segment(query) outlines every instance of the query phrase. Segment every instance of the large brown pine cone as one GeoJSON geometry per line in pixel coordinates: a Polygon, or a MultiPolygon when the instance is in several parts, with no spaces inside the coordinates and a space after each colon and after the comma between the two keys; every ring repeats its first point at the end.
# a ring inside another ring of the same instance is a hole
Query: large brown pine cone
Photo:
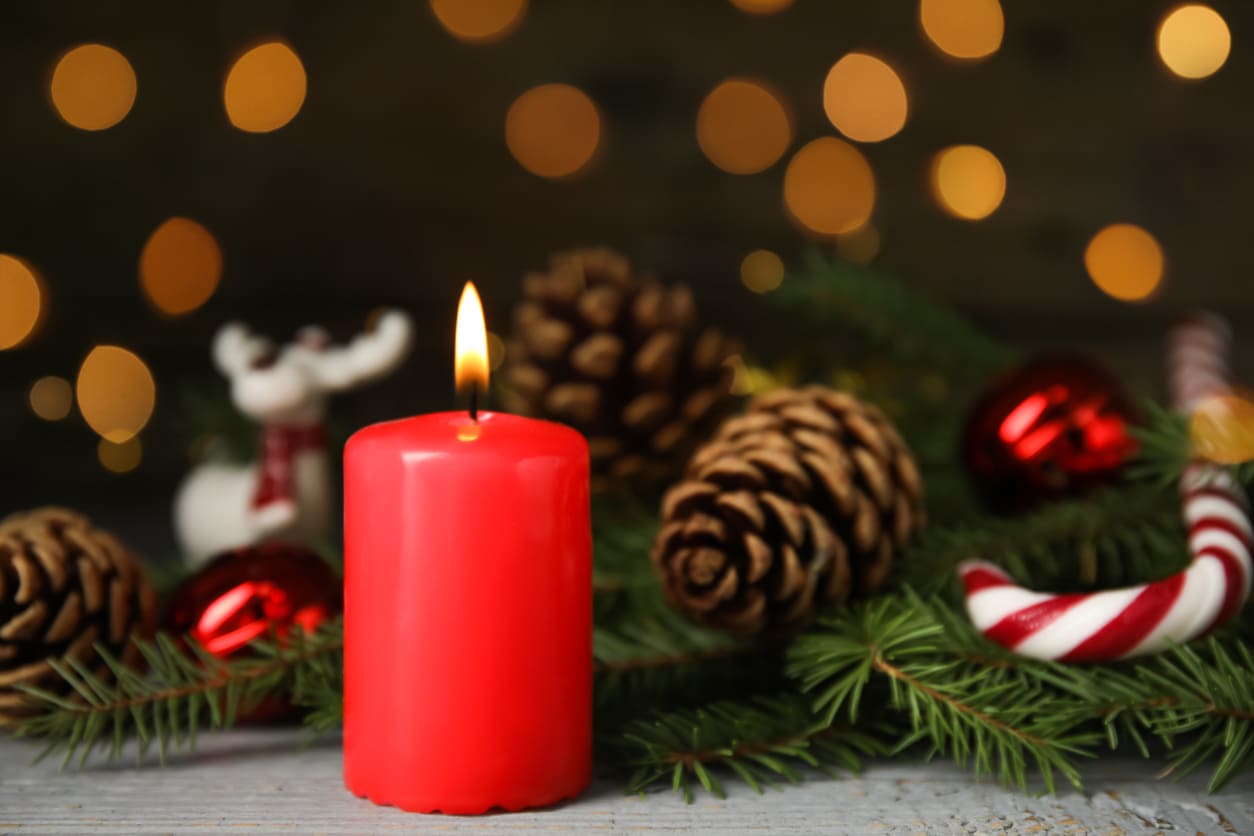
{"type": "Polygon", "coordinates": [[[705,624],[741,634],[788,630],[808,620],[819,606],[873,593],[885,580],[894,554],[924,522],[922,482],[911,453],[888,419],[875,407],[846,394],[817,386],[772,392],[755,400],[745,414],[727,420],[689,462],[685,478],[665,494],[661,529],[652,549],[652,560],[662,577],[670,603],[705,624]]]}
{"type": "Polygon", "coordinates": [[[127,666],[138,666],[143,660],[130,638],[151,636],[156,621],[156,597],[138,561],[110,533],[94,528],[87,518],[63,508],[45,508],[0,520],[0,725],[24,714],[25,698],[14,686],[26,684],[54,691],[64,690],[64,683],[48,663],[48,658],[77,660],[107,680],[109,672],[99,659],[92,644],[100,643],[127,666]]]}
{"type": "Polygon", "coordinates": [[[552,256],[548,271],[528,274],[523,280],[524,300],[515,308],[507,359],[508,406],[511,411],[562,422],[582,432],[589,440],[595,489],[645,490],[662,486],[675,476],[694,446],[729,409],[731,372],[726,363],[736,347],[715,330],[698,327],[693,293],[684,285],[664,287],[652,278],[635,276],[627,259],[607,249],[584,249],[552,256]]]}

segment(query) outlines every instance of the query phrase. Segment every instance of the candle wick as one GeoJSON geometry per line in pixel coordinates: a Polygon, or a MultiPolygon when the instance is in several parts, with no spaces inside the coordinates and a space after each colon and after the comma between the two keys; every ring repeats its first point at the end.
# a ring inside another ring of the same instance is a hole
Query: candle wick
{"type": "Polygon", "coordinates": [[[477,382],[472,382],[470,390],[469,413],[472,422],[478,424],[478,386],[477,382]]]}

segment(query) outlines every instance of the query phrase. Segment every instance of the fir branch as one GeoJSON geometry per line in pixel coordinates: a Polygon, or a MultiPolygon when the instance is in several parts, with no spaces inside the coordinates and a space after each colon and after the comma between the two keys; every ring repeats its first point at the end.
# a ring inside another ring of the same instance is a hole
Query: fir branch
{"type": "MultiPolygon", "coordinates": [[[[1163,487],[1173,487],[1178,484],[1185,468],[1195,457],[1189,423],[1187,416],[1167,409],[1149,400],[1142,402],[1144,424],[1131,430],[1139,445],[1137,457],[1128,468],[1129,477],[1157,484],[1163,487]]],[[[1230,466],[1238,483],[1254,488],[1254,460],[1230,466]]]]}
{"type": "Polygon", "coordinates": [[[594,559],[593,589],[598,596],[598,617],[604,615],[607,608],[620,602],[614,599],[620,595],[631,595],[642,591],[647,597],[657,588],[657,577],[649,559],[651,544],[659,526],[656,505],[646,506],[638,502],[600,498],[593,505],[594,559]]]}
{"type": "Polygon", "coordinates": [[[621,723],[658,708],[692,705],[718,697],[759,689],[780,678],[781,647],[749,641],[741,641],[720,632],[700,628],[666,605],[658,588],[649,596],[634,596],[630,609],[619,609],[619,616],[596,625],[593,636],[597,718],[600,727],[621,723]]]}
{"type": "Polygon", "coordinates": [[[898,280],[823,255],[817,251],[811,251],[804,272],[790,276],[771,297],[791,307],[837,320],[843,328],[859,332],[895,355],[901,361],[943,370],[965,379],[974,374],[982,376],[1006,367],[1017,360],[1015,351],[1005,344],[986,335],[949,308],[937,304],[898,280]]]}
{"type": "Polygon", "coordinates": [[[1187,565],[1188,556],[1176,493],[1142,485],[1129,485],[1107,489],[1083,498],[1052,503],[1026,515],[1014,518],[984,517],[956,527],[929,531],[911,545],[898,563],[900,581],[926,594],[957,588],[955,571],[959,563],[972,557],[994,561],[1026,585],[1044,588],[1088,588],[1113,586],[1165,576],[1187,565]]]}
{"type": "Polygon", "coordinates": [[[1083,707],[1071,706],[1074,712],[1094,715],[1102,721],[1112,749],[1122,740],[1130,740],[1146,757],[1151,754],[1146,737],[1156,738],[1173,753],[1163,775],[1184,775],[1216,759],[1209,786],[1211,793],[1220,789],[1242,770],[1254,764],[1254,655],[1246,643],[1238,641],[1223,642],[1213,637],[1203,643],[1175,648],[1131,665],[1120,665],[1071,670],[1058,683],[1064,692],[1081,698],[1083,707]]]}
{"type": "Polygon", "coordinates": [[[859,772],[862,757],[883,753],[884,745],[871,733],[836,727],[819,720],[805,700],[792,692],[733,701],[720,701],[699,708],[659,713],[628,725],[614,745],[627,765],[635,769],[628,782],[627,792],[642,792],[665,782],[692,802],[696,785],[722,798],[727,794],[718,775],[731,773],[760,794],[764,785],[775,786],[780,779],[794,784],[802,779],[799,767],[809,766],[835,775],[835,767],[859,772]]]}
{"type": "Polygon", "coordinates": [[[342,649],[342,624],[337,619],[309,635],[296,630],[282,642],[261,639],[250,644],[248,654],[224,660],[215,657],[193,642],[182,643],[162,632],[152,642],[135,641],[150,670],[146,676],[126,666],[99,644],[95,649],[112,677],[107,681],[76,660],[50,662],[72,691],[68,697],[37,688],[19,685],[39,712],[16,723],[16,735],[43,740],[48,744],[38,759],[64,749],[62,769],[78,754],[80,767],[94,749],[106,749],[110,760],[120,755],[126,740],[137,737],[136,763],[142,763],[151,745],[156,743],[161,763],[170,748],[194,748],[197,734],[206,726],[215,731],[233,726],[241,710],[247,711],[266,698],[291,695],[302,698],[337,686],[329,681],[342,649]]]}
{"type": "Polygon", "coordinates": [[[887,705],[908,720],[909,732],[899,740],[895,752],[923,742],[930,755],[946,754],[961,765],[971,763],[977,775],[994,774],[1004,783],[1026,788],[1029,762],[1035,765],[1052,793],[1056,771],[1078,788],[1081,780],[1073,758],[1089,756],[1100,735],[1084,728],[1084,721],[1062,704],[1080,703],[1077,698],[1049,692],[1047,664],[1024,659],[991,668],[975,660],[992,651],[971,634],[958,617],[937,602],[926,602],[910,594],[884,597],[828,620],[795,641],[789,652],[788,671],[813,698],[824,722],[833,724],[842,716],[852,723],[880,700],[878,687],[887,683],[887,705]],[[1044,698],[1053,700],[1050,711],[1040,710],[1044,698]]]}
{"type": "Polygon", "coordinates": [[[666,604],[660,580],[647,555],[658,526],[657,513],[636,502],[602,499],[594,507],[595,560],[594,585],[594,652],[597,724],[603,728],[628,721],[654,709],[694,705],[724,696],[768,687],[770,682],[780,680],[781,647],[737,640],[725,633],[701,628],[666,604]]]}

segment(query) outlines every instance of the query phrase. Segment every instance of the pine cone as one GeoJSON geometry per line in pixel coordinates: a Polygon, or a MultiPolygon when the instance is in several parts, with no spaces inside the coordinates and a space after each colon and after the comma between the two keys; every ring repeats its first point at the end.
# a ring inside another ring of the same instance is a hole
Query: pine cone
{"type": "Polygon", "coordinates": [[[548,272],[528,274],[523,280],[524,300],[516,307],[507,358],[508,407],[511,411],[562,422],[582,432],[589,440],[595,489],[618,488],[641,490],[661,486],[674,477],[693,447],[727,411],[730,404],[731,369],[725,364],[736,348],[716,330],[697,327],[694,297],[685,285],[665,288],[651,278],[634,276],[627,259],[607,249],[588,249],[552,256],[548,272]]]}
{"type": "Polygon", "coordinates": [[[871,594],[885,581],[894,553],[924,523],[923,484],[910,451],[891,424],[876,407],[821,386],[776,391],[754,400],[745,414],[727,420],[689,462],[684,480],[668,491],[662,503],[662,526],[650,555],[662,577],[670,603],[705,624],[741,634],[787,630],[808,621],[819,605],[871,594]]]}
{"type": "Polygon", "coordinates": [[[139,563],[111,534],[95,528],[85,517],[63,508],[47,508],[11,516],[0,522],[0,726],[23,715],[26,697],[13,686],[26,684],[54,691],[64,690],[64,681],[51,669],[48,658],[77,659],[107,681],[110,677],[108,670],[98,659],[92,644],[99,642],[124,664],[136,666],[143,662],[131,636],[150,637],[154,629],[157,599],[139,563]]]}

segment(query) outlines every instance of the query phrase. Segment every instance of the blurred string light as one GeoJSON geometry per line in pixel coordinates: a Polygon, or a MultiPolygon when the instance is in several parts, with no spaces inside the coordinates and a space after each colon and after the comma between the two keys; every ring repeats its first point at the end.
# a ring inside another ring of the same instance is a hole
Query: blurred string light
{"type": "Polygon", "coordinates": [[[40,321],[43,306],[41,282],[33,269],[20,259],[11,255],[0,253],[0,350],[14,348],[25,342],[34,332],[40,321]]]}
{"type": "Polygon", "coordinates": [[[792,124],[788,111],[776,93],[760,82],[744,78],[732,78],[721,83],[706,96],[698,111],[696,130],[698,143],[705,154],[716,167],[733,174],[750,174],[759,172],[773,165],[786,151],[792,140],[792,124]]]}
{"type": "Polygon", "coordinates": [[[76,382],[76,396],[81,414],[90,427],[103,438],[115,444],[121,444],[139,433],[148,422],[155,404],[155,381],[146,364],[133,352],[117,346],[103,345],[93,348],[81,365],[76,382]]]}
{"type": "Polygon", "coordinates": [[[1000,47],[1004,33],[1004,16],[999,0],[921,0],[919,7],[920,22],[927,37],[941,52],[953,58],[971,60],[984,58],[992,54],[1000,47]]]}
{"type": "Polygon", "coordinates": [[[84,44],[68,51],[59,59],[53,71],[50,86],[50,94],[53,105],[60,117],[71,126],[87,131],[100,131],[116,125],[130,112],[136,98],[137,84],[135,73],[126,58],[115,49],[99,44],[84,44]]]}
{"type": "Polygon", "coordinates": [[[740,266],[741,281],[746,288],[755,293],[764,294],[776,290],[781,284],[785,275],[785,267],[780,257],[774,252],[764,249],[750,251],[743,259],[740,266]]]}
{"type": "Polygon", "coordinates": [[[222,272],[222,257],[220,247],[212,234],[201,223],[182,217],[173,217],[158,226],[143,247],[139,263],[139,272],[142,289],[154,306],[163,313],[170,315],[186,314],[202,306],[212,295],[220,280],[222,272]]]}
{"type": "Polygon", "coordinates": [[[764,15],[773,14],[781,11],[792,5],[793,0],[729,0],[732,5],[738,9],[749,14],[764,15]]]}
{"type": "Polygon", "coordinates": [[[850,232],[836,236],[836,245],[838,254],[846,260],[858,264],[868,264],[878,255],[881,244],[880,234],[876,226],[869,222],[850,232]]]}
{"type": "Polygon", "coordinates": [[[591,161],[599,145],[601,133],[601,120],[596,107],[589,97],[577,88],[564,84],[545,84],[530,89],[517,98],[508,110],[505,127],[505,139],[510,152],[524,169],[538,176],[557,179],[576,174],[591,161]]]}
{"type": "Polygon", "coordinates": [[[512,33],[521,23],[527,8],[527,0],[430,0],[430,7],[437,20],[451,35],[460,40],[473,43],[488,43],[500,40],[512,33]]]}
{"type": "Polygon", "coordinates": [[[1231,46],[1231,36],[1224,18],[1211,7],[1200,4],[1187,4],[1176,7],[1163,18],[1157,33],[1157,50],[1163,62],[1172,73],[1187,79],[1200,79],[1211,75],[1220,69],[1227,60],[1231,46]]]}
{"type": "Polygon", "coordinates": [[[942,150],[935,155],[931,165],[930,176],[933,195],[943,210],[956,217],[968,220],[979,220],[991,215],[1000,205],[1006,192],[1006,178],[1004,170],[996,156],[984,148],[973,145],[956,145],[942,150]]]}
{"type": "Polygon", "coordinates": [[[305,100],[307,89],[306,73],[300,59],[289,45],[274,40],[252,48],[238,58],[228,72],[223,90],[224,104],[229,121],[238,129],[253,133],[268,133],[283,127],[297,115],[305,100]]]}
{"type": "Polygon", "coordinates": [[[833,137],[821,137],[805,145],[794,154],[787,167],[784,180],[784,202],[789,213],[805,228],[820,235],[833,236],[851,232],[866,224],[874,208],[876,188],[874,176],[868,162],[858,149],[848,143],[833,137]]]}
{"type": "Polygon", "coordinates": [[[101,465],[107,470],[114,473],[121,474],[135,470],[140,464],[142,460],[142,445],[138,436],[133,436],[125,441],[116,443],[104,438],[100,439],[97,448],[97,457],[101,465]]]}
{"type": "Polygon", "coordinates": [[[58,376],[46,376],[37,380],[30,388],[28,398],[32,412],[40,418],[49,421],[60,421],[68,416],[73,406],[73,392],[69,381],[58,376]]]}
{"type": "Polygon", "coordinates": [[[497,334],[493,332],[487,332],[487,338],[488,360],[490,370],[495,371],[502,365],[506,357],[506,345],[503,339],[497,334]]]}
{"type": "Polygon", "coordinates": [[[784,383],[772,371],[763,367],[748,364],[741,355],[737,354],[726,359],[723,365],[731,370],[732,377],[729,389],[733,395],[744,396],[763,393],[780,387],[784,383]]]}
{"type": "Polygon", "coordinates": [[[1148,298],[1159,285],[1164,273],[1164,256],[1161,247],[1151,234],[1139,226],[1125,223],[1116,223],[1103,228],[1089,242],[1084,255],[1086,268],[1093,282],[1109,296],[1124,301],[1137,301],[1148,298]]]}
{"type": "Polygon", "coordinates": [[[901,78],[891,66],[880,58],[862,52],[851,52],[835,63],[827,75],[823,90],[824,111],[831,122],[847,138],[861,142],[877,142],[890,138],[899,132],[905,124],[908,111],[907,93],[901,78]]]}
{"type": "Polygon", "coordinates": [[[1190,419],[1190,435],[1194,450],[1197,454],[1217,463],[1231,465],[1254,460],[1254,401],[1249,393],[1229,392],[1205,398],[1194,410],[1190,419]]]}

